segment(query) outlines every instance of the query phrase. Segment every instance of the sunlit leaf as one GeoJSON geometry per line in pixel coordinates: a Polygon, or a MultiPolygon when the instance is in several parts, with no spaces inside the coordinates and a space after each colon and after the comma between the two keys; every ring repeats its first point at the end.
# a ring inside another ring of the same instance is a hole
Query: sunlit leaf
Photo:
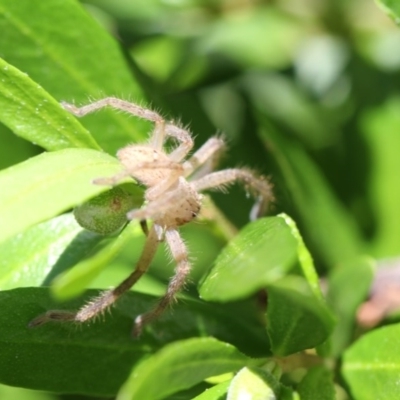
{"type": "Polygon", "coordinates": [[[398,134],[400,127],[400,118],[398,114],[398,110],[400,106],[400,100],[397,98],[393,98],[378,108],[365,114],[362,124],[365,138],[370,148],[371,166],[369,193],[371,198],[372,207],[377,223],[375,236],[374,238],[373,249],[375,257],[389,257],[398,255],[400,252],[400,246],[397,239],[400,234],[400,224],[396,222],[400,219],[400,211],[398,206],[400,199],[400,189],[397,171],[400,167],[399,149],[400,147],[400,138],[398,134]]]}
{"type": "Polygon", "coordinates": [[[100,149],[96,142],[75,118],[67,112],[39,85],[33,81],[25,74],[0,58],[0,121],[6,125],[16,134],[48,150],[58,150],[70,147],[84,147],[100,149]]]}
{"type": "Polygon", "coordinates": [[[398,339],[400,334],[400,325],[396,324],[375,330],[366,334],[355,342],[352,346],[348,348],[344,354],[342,366],[342,374],[350,388],[353,398],[369,400],[376,399],[394,400],[398,398],[399,391],[398,384],[398,379],[400,371],[400,344],[398,339]]]}
{"type": "Polygon", "coordinates": [[[12,237],[0,244],[0,252],[2,256],[0,260],[0,290],[10,289],[18,287],[37,286],[49,284],[54,276],[77,263],[83,257],[103,238],[83,230],[76,222],[72,214],[65,214],[34,226],[19,234],[12,237]],[[20,257],[22,252],[25,257],[20,257]]]}
{"type": "Polygon", "coordinates": [[[261,219],[246,226],[226,247],[215,261],[215,265],[209,273],[200,288],[200,294],[205,300],[224,301],[238,299],[249,295],[284,276],[295,264],[297,253],[297,243],[284,219],[279,217],[270,217],[261,219]]]}
{"type": "Polygon", "coordinates": [[[227,381],[214,386],[212,388],[208,389],[205,391],[200,395],[194,398],[193,400],[225,400],[226,398],[227,391],[231,381],[227,381]]]}
{"type": "Polygon", "coordinates": [[[157,353],[143,361],[133,370],[131,375],[118,394],[117,400],[125,400],[141,398],[152,400],[162,399],[167,395],[192,386],[208,377],[236,370],[247,364],[251,364],[251,359],[238,352],[234,347],[226,343],[220,342],[212,338],[193,338],[168,345],[157,353]],[[157,385],[153,384],[156,380],[157,385]]]}
{"type": "Polygon", "coordinates": [[[72,207],[105,190],[105,187],[91,184],[93,179],[104,176],[112,176],[121,170],[119,162],[114,158],[106,154],[97,151],[86,149],[66,149],[55,152],[42,154],[0,172],[0,186],[3,192],[0,201],[0,241],[5,239],[37,223],[52,217],[72,207]]]}
{"type": "Polygon", "coordinates": [[[392,18],[393,18],[396,23],[400,23],[400,4],[398,0],[375,0],[376,3],[392,18]]]}
{"type": "Polygon", "coordinates": [[[277,400],[279,393],[279,385],[277,379],[270,373],[260,368],[251,368],[245,367],[239,371],[233,379],[229,387],[227,400],[239,400],[243,399],[262,400],[277,400]]]}

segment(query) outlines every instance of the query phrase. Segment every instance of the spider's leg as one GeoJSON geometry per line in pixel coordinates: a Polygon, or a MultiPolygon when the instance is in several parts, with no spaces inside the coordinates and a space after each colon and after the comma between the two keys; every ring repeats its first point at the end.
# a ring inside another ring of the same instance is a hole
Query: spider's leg
{"type": "Polygon", "coordinates": [[[181,144],[177,148],[172,151],[168,156],[172,161],[176,162],[180,162],[183,160],[193,147],[194,143],[190,132],[171,123],[167,123],[165,126],[165,134],[170,137],[175,139],[181,144]]]}
{"type": "MultiPolygon", "coordinates": [[[[179,184],[174,188],[166,192],[161,196],[151,201],[146,205],[139,209],[135,209],[127,213],[127,218],[131,220],[136,219],[142,220],[143,219],[152,219],[157,218],[157,216],[165,214],[171,207],[171,204],[174,204],[178,201],[187,196],[188,184],[181,176],[178,180],[179,184]]],[[[157,185],[153,188],[156,189],[157,185]]]]}
{"type": "Polygon", "coordinates": [[[188,251],[179,233],[176,229],[170,229],[165,232],[165,238],[173,258],[176,264],[175,274],[169,283],[166,294],[161,299],[154,309],[144,314],[140,315],[135,319],[135,323],[133,331],[133,336],[139,336],[141,333],[144,325],[155,319],[172,303],[176,300],[175,296],[181,289],[185,283],[187,276],[190,271],[191,267],[188,257],[188,251]]]}
{"type": "Polygon", "coordinates": [[[129,171],[125,170],[124,170],[111,177],[105,177],[95,178],[92,182],[93,184],[100,185],[105,185],[114,186],[118,183],[123,179],[131,176],[129,171]]]}
{"type": "Polygon", "coordinates": [[[212,137],[205,142],[188,160],[183,163],[183,167],[185,171],[185,176],[189,175],[196,171],[196,175],[192,178],[197,179],[211,172],[215,166],[216,162],[218,161],[218,157],[221,151],[224,149],[225,145],[224,141],[220,138],[216,137],[212,137]],[[202,167],[199,169],[197,168],[202,167]]]}
{"type": "Polygon", "coordinates": [[[274,199],[272,189],[272,185],[266,178],[258,176],[248,169],[232,168],[234,169],[227,169],[211,173],[197,180],[192,181],[191,183],[197,191],[202,191],[208,189],[222,189],[226,186],[237,181],[242,183],[245,187],[245,189],[250,191],[255,196],[257,200],[251,213],[252,220],[262,215],[266,210],[268,206],[274,199]]]}
{"type": "Polygon", "coordinates": [[[92,103],[79,107],[69,103],[61,102],[62,107],[76,116],[81,117],[100,109],[105,107],[109,107],[126,112],[143,119],[155,122],[163,123],[163,118],[157,113],[148,109],[127,101],[123,100],[113,97],[107,97],[92,103]]]}
{"type": "Polygon", "coordinates": [[[166,135],[175,139],[181,144],[171,153],[171,160],[179,162],[186,156],[193,146],[193,140],[190,133],[186,130],[171,123],[165,123],[164,119],[158,113],[130,102],[113,97],[107,97],[81,107],[65,102],[60,103],[66,110],[78,117],[81,117],[105,107],[109,107],[126,112],[143,119],[154,122],[156,125],[149,143],[156,149],[161,149],[164,142],[165,135],[166,135]]]}
{"type": "Polygon", "coordinates": [[[115,288],[104,292],[97,297],[93,299],[76,312],[71,312],[63,310],[52,310],[48,311],[44,314],[39,316],[30,322],[29,326],[33,327],[41,325],[50,321],[68,321],[83,322],[91,319],[102,313],[114,303],[119,297],[133,286],[148,269],[157,249],[159,243],[161,239],[159,227],[153,225],[148,234],[142,253],[134,271],[131,275],[115,288]]]}

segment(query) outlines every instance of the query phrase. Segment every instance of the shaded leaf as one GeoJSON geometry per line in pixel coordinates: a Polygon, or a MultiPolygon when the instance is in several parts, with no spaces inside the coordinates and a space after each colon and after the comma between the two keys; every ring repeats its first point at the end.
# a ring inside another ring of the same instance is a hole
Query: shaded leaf
{"type": "Polygon", "coordinates": [[[5,239],[37,223],[52,217],[105,190],[105,187],[94,185],[90,182],[95,178],[105,176],[112,176],[121,170],[120,164],[115,158],[100,152],[88,149],[67,149],[56,152],[42,154],[0,172],[0,186],[3,191],[0,201],[0,241],[5,239]]]}
{"type": "MultiPolygon", "coordinates": [[[[114,395],[129,375],[132,367],[145,355],[152,353],[169,342],[199,336],[211,336],[230,342],[249,355],[268,355],[268,342],[261,323],[257,318],[257,311],[254,304],[247,302],[238,303],[224,306],[204,303],[188,299],[183,302],[179,302],[172,312],[165,313],[154,323],[146,328],[140,339],[133,340],[130,334],[132,330],[134,317],[154,307],[155,297],[131,292],[125,294],[112,309],[112,313],[88,324],[79,325],[68,323],[51,323],[32,329],[28,329],[28,324],[32,319],[49,310],[56,309],[76,310],[87,301],[98,295],[100,291],[92,290],[87,292],[84,297],[60,305],[50,298],[48,288],[22,288],[0,292],[0,327],[0,354],[0,382],[5,384],[47,391],[108,396],[114,395]]],[[[246,360],[245,355],[238,355],[236,363],[240,359],[246,360]]],[[[233,347],[223,343],[228,353],[233,347]]],[[[240,353],[232,349],[232,355],[240,353]]],[[[217,368],[211,375],[219,373],[217,368]]]]}
{"type": "Polygon", "coordinates": [[[306,349],[315,347],[326,341],[333,329],[334,323],[334,319],[330,312],[324,303],[314,296],[307,281],[300,277],[288,276],[273,284],[268,286],[267,329],[270,339],[273,353],[280,356],[287,355],[306,349]]]}
{"type": "Polygon", "coordinates": [[[297,387],[297,391],[299,395],[301,400],[336,400],[333,378],[332,372],[331,372],[325,367],[320,366],[310,369],[297,387]]]}
{"type": "Polygon", "coordinates": [[[322,175],[312,161],[302,149],[299,144],[291,141],[276,131],[265,118],[261,117],[260,122],[263,126],[261,136],[278,164],[288,190],[302,219],[307,234],[328,264],[332,266],[358,255],[361,250],[361,242],[358,230],[354,220],[336,198],[322,175]]]}
{"type": "Polygon", "coordinates": [[[298,20],[294,19],[274,8],[250,8],[247,13],[235,12],[225,14],[212,26],[207,31],[199,45],[203,47],[224,54],[230,57],[240,64],[253,67],[265,67],[280,68],[287,65],[293,56],[293,52],[297,44],[305,32],[298,20]],[[257,39],[261,37],[265,38],[262,42],[257,39]]]}
{"type": "Polygon", "coordinates": [[[149,400],[161,399],[170,394],[190,387],[200,382],[208,377],[237,370],[244,365],[251,363],[251,359],[243,355],[231,345],[216,340],[212,338],[194,338],[167,345],[157,353],[143,361],[133,370],[131,375],[119,393],[117,399],[122,400],[145,398],[149,400]],[[157,385],[153,384],[156,380],[157,385]]]}
{"type": "Polygon", "coordinates": [[[7,127],[0,123],[0,170],[8,167],[14,164],[18,163],[38,154],[41,150],[40,148],[25,140],[13,134],[7,127]]]}
{"type": "Polygon", "coordinates": [[[343,356],[342,373],[349,387],[354,398],[366,400],[378,399],[393,400],[398,399],[399,392],[398,379],[400,372],[400,345],[399,341],[400,331],[400,325],[398,324],[377,329],[366,334],[355,342],[351,347],[347,349],[343,356]]]}
{"type": "MultiPolygon", "coordinates": [[[[27,288],[0,292],[0,301],[2,312],[0,316],[2,328],[0,335],[0,382],[11,385],[57,392],[99,395],[114,395],[129,373],[132,365],[149,352],[149,348],[142,343],[132,340],[129,334],[131,323],[131,318],[110,319],[110,323],[97,322],[88,327],[78,328],[70,324],[54,324],[35,329],[28,329],[28,322],[45,310],[54,308],[55,304],[48,298],[48,290],[41,288],[27,288]]],[[[74,308],[78,307],[79,301],[68,305],[74,308]]]]}
{"type": "Polygon", "coordinates": [[[316,347],[326,341],[333,329],[335,321],[323,298],[318,279],[310,253],[306,247],[294,221],[285,214],[279,215],[284,219],[297,243],[298,266],[295,271],[299,276],[287,276],[267,287],[268,298],[267,315],[267,329],[271,342],[271,346],[274,354],[288,355],[304,349],[316,347]]]}
{"type": "Polygon", "coordinates": [[[330,339],[331,348],[330,353],[335,356],[339,356],[348,345],[353,337],[353,331],[356,323],[355,318],[357,309],[368,296],[374,273],[374,262],[372,259],[360,258],[345,263],[332,271],[329,277],[329,288],[327,296],[327,301],[337,317],[337,324],[330,339]]]}

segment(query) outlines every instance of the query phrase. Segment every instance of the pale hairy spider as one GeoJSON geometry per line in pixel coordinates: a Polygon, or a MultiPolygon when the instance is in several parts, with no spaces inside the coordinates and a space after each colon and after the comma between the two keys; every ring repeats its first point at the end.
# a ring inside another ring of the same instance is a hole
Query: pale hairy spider
{"type": "Polygon", "coordinates": [[[99,297],[95,298],[76,312],[60,310],[51,310],[33,320],[29,326],[37,326],[52,320],[84,322],[93,318],[106,310],[125,292],[131,288],[148,269],[160,242],[165,241],[176,264],[175,274],[170,281],[166,293],[152,310],[136,317],[133,333],[136,337],[141,334],[143,326],[158,317],[175,299],[176,294],[183,286],[191,267],[186,246],[179,233],[179,227],[193,220],[200,211],[202,196],[200,192],[209,189],[222,189],[227,185],[236,181],[242,182],[247,190],[256,197],[256,203],[251,214],[257,216],[263,213],[273,197],[271,184],[266,178],[258,176],[248,169],[240,168],[228,169],[212,172],[218,154],[224,147],[224,141],[218,137],[212,137],[190,157],[186,159],[194,144],[190,132],[170,122],[165,121],[158,113],[132,103],[112,97],[108,97],[79,108],[71,104],[62,103],[63,107],[76,116],[81,117],[104,107],[111,107],[155,123],[155,127],[148,142],[141,144],[131,144],[119,150],[117,156],[123,168],[120,173],[112,177],[95,179],[94,183],[102,185],[115,185],[124,178],[131,177],[146,187],[144,204],[142,208],[130,211],[127,215],[128,220],[152,220],[152,225],[148,232],[144,248],[134,271],[117,287],[103,292],[99,297]],[[168,137],[177,142],[177,146],[168,154],[163,148],[168,137]]]}

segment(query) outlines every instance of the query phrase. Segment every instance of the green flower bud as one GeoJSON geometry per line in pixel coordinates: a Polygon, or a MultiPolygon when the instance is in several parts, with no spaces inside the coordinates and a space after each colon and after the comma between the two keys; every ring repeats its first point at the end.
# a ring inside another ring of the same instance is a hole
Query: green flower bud
{"type": "Polygon", "coordinates": [[[103,235],[107,235],[115,233],[123,227],[128,221],[126,215],[128,211],[138,207],[135,196],[120,187],[116,187],[102,194],[74,208],[74,215],[79,225],[88,230],[103,235]]]}

